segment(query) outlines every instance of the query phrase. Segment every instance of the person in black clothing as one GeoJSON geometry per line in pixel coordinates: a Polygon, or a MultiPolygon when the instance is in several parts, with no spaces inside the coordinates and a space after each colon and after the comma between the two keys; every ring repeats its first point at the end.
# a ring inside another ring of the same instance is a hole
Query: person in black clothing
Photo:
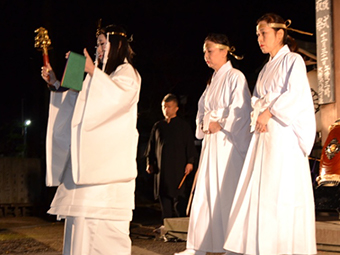
{"type": "Polygon", "coordinates": [[[189,124],[177,116],[178,106],[178,101],[175,95],[169,94],[164,97],[162,104],[162,109],[165,119],[155,123],[151,132],[148,146],[146,151],[147,165],[146,171],[150,174],[154,174],[155,182],[154,191],[155,199],[159,199],[162,211],[162,218],[181,217],[186,217],[187,197],[185,193],[186,187],[186,181],[180,188],[178,188],[184,176],[188,175],[194,168],[194,164],[197,157],[197,153],[194,142],[194,137],[189,124]]]}

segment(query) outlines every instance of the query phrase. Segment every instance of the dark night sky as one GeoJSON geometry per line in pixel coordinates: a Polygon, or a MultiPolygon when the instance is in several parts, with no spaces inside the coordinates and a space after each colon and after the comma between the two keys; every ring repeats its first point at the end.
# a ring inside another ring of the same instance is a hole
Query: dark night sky
{"type": "MultiPolygon", "coordinates": [[[[246,56],[243,61],[238,61],[236,67],[243,71],[247,78],[251,88],[255,84],[256,74],[267,57],[260,52],[256,39],[255,30],[256,20],[266,12],[276,12],[285,19],[291,19],[293,28],[315,33],[315,0],[261,0],[254,0],[166,1],[136,0],[114,1],[63,1],[49,0],[43,1],[21,0],[0,0],[0,19],[2,26],[1,54],[0,133],[0,155],[4,153],[4,146],[12,146],[8,141],[15,138],[9,138],[22,129],[13,128],[21,124],[21,117],[33,119],[28,131],[28,142],[31,147],[29,156],[40,156],[43,152],[48,102],[48,92],[40,75],[42,60],[41,53],[34,49],[34,30],[41,26],[48,28],[53,48],[49,51],[50,61],[58,76],[62,75],[65,63],[64,54],[70,50],[81,53],[84,46],[94,55],[96,23],[99,18],[103,18],[103,25],[114,24],[124,24],[129,34],[133,34],[134,40],[132,47],[136,53],[135,64],[142,77],[142,87],[139,108],[139,128],[141,133],[149,132],[153,123],[161,117],[160,102],[162,97],[170,92],[187,97],[187,102],[180,112],[193,126],[197,102],[211,73],[204,63],[202,49],[203,40],[209,32],[225,33],[236,48],[236,53],[246,56]]],[[[294,38],[315,43],[315,36],[311,37],[292,34],[294,38]]]]}

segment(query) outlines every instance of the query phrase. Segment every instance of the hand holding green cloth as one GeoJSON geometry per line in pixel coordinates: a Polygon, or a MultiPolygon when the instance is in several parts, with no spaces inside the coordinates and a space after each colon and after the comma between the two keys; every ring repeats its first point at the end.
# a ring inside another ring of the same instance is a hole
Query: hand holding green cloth
{"type": "Polygon", "coordinates": [[[84,77],[84,73],[85,63],[86,59],[85,56],[78,54],[74,52],[70,52],[65,68],[61,83],[61,87],[65,87],[79,91],[81,91],[84,77]]]}

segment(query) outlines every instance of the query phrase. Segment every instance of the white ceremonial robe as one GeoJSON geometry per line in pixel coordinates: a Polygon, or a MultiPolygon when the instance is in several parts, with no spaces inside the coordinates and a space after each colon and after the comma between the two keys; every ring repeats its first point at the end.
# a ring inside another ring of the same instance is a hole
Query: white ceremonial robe
{"type": "Polygon", "coordinates": [[[273,116],[267,124],[267,132],[263,133],[254,132],[249,148],[235,196],[232,208],[226,242],[224,248],[230,251],[244,254],[261,255],[292,254],[316,254],[314,207],[313,193],[308,158],[314,142],[316,125],[315,124],[314,109],[309,85],[307,80],[305,63],[299,54],[292,53],[286,45],[265,65],[259,75],[254,93],[254,113],[263,111],[268,106],[273,116]]]}
{"type": "Polygon", "coordinates": [[[131,241],[129,237],[129,229],[130,221],[116,221],[77,217],[67,217],[65,221],[65,229],[64,233],[66,242],[64,242],[63,254],[78,255],[131,255],[131,241]],[[72,240],[72,242],[66,241],[68,240],[72,240]]]}
{"type": "Polygon", "coordinates": [[[210,84],[206,89],[200,99],[198,105],[196,137],[203,140],[196,187],[190,215],[187,242],[187,249],[191,249],[208,252],[224,252],[225,231],[227,227],[229,214],[234,194],[251,136],[250,133],[250,115],[251,109],[250,98],[250,94],[245,77],[239,70],[233,68],[229,60],[213,76],[210,84]],[[210,121],[218,121],[222,128],[219,132],[212,134],[204,134],[201,128],[209,126],[210,121]]]}
{"type": "Polygon", "coordinates": [[[92,77],[87,75],[83,83],[83,89],[78,93],[71,90],[63,93],[51,92],[51,97],[47,137],[47,169],[46,182],[47,186],[59,186],[48,213],[57,215],[62,218],[68,216],[127,221],[131,220],[134,203],[135,178],[137,174],[136,157],[138,134],[136,127],[137,117],[137,105],[139,98],[141,80],[137,71],[129,64],[126,63],[117,67],[114,73],[108,75],[96,67],[92,77]]]}

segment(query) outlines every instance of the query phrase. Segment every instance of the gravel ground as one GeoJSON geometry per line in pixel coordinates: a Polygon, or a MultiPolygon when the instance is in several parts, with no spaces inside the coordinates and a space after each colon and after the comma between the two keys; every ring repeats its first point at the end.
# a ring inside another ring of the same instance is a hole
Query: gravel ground
{"type": "Polygon", "coordinates": [[[56,252],[62,252],[63,222],[49,222],[48,220],[35,217],[6,217],[4,218],[0,218],[0,254],[21,254],[56,252]]]}
{"type": "MultiPolygon", "coordinates": [[[[46,254],[50,253],[57,254],[61,254],[62,248],[63,222],[51,223],[41,219],[33,217],[17,218],[12,217],[10,218],[0,218],[0,254],[46,254]]],[[[150,225],[149,226],[145,226],[138,224],[131,224],[131,238],[133,247],[138,247],[156,254],[169,255],[185,249],[185,242],[181,241],[170,241],[166,242],[153,232],[154,227],[150,225]]],[[[133,254],[138,255],[140,254],[132,252],[133,254]]]]}
{"type": "MultiPolygon", "coordinates": [[[[17,217],[9,216],[7,217],[0,217],[0,255],[6,254],[21,255],[25,254],[34,255],[58,255],[62,253],[63,239],[63,221],[56,221],[54,216],[47,216],[43,218],[39,217],[17,217]]],[[[169,239],[166,243],[162,238],[154,232],[154,229],[159,227],[161,222],[160,212],[158,204],[145,204],[137,206],[134,212],[134,218],[130,228],[132,244],[132,255],[145,255],[149,254],[156,255],[171,255],[185,249],[185,242],[178,240],[169,239]]]]}
{"type": "Polygon", "coordinates": [[[24,235],[22,235],[8,231],[1,231],[0,234],[0,254],[8,254],[35,253],[39,253],[52,252],[56,251],[52,248],[43,243],[39,242],[32,238],[27,237],[24,235]],[[2,240],[4,236],[6,236],[6,240],[2,240]]]}

